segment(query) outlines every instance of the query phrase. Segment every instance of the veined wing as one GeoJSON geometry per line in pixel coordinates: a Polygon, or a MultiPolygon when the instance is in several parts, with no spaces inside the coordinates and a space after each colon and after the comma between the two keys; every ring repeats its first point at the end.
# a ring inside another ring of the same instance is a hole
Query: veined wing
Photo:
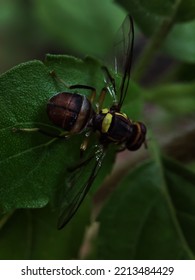
{"type": "Polygon", "coordinates": [[[80,206],[88,192],[96,177],[100,169],[105,155],[105,151],[103,147],[99,145],[88,157],[79,163],[76,167],[71,169],[69,178],[66,183],[66,190],[64,194],[60,208],[60,214],[58,222],[58,229],[62,229],[71,219],[74,215],[80,206]],[[83,175],[87,173],[86,177],[83,175]]]}
{"type": "Polygon", "coordinates": [[[107,61],[107,66],[102,67],[104,78],[105,85],[107,89],[113,100],[114,105],[116,105],[119,111],[125,99],[128,88],[133,55],[134,33],[134,29],[133,20],[129,14],[125,19],[115,36],[113,46],[110,52],[107,56],[105,60],[107,61]],[[112,76],[107,67],[111,66],[113,71],[116,74],[120,74],[122,77],[119,89],[119,91],[116,90],[115,80],[112,76]]]}
{"type": "Polygon", "coordinates": [[[122,76],[122,80],[121,80],[119,92],[120,96],[118,101],[118,105],[119,109],[120,109],[125,99],[129,84],[131,67],[132,63],[133,54],[134,36],[134,26],[132,17],[129,14],[125,19],[120,28],[116,34],[114,44],[114,67],[115,73],[120,73],[122,76]]]}

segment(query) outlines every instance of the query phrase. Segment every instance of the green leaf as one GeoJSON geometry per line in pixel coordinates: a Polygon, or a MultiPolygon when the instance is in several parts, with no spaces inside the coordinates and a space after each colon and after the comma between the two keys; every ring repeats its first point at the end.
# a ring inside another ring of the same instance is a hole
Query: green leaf
{"type": "Polygon", "coordinates": [[[79,153],[79,141],[81,141],[81,137],[73,137],[71,141],[54,140],[47,136],[36,133],[13,133],[13,127],[40,127],[51,126],[46,113],[46,105],[50,97],[63,88],[62,85],[58,86],[55,81],[49,73],[51,69],[55,69],[56,73],[62,74],[70,84],[80,83],[87,84],[90,77],[90,67],[94,69],[91,73],[98,71],[97,64],[93,67],[90,63],[72,58],[55,56],[53,64],[48,58],[48,67],[39,61],[34,61],[17,66],[5,74],[1,78],[1,91],[0,95],[1,117],[1,125],[0,136],[1,140],[0,177],[1,178],[0,201],[1,208],[7,211],[14,208],[41,207],[47,204],[54,196],[59,184],[65,185],[66,167],[75,161],[79,153]],[[69,149],[74,145],[76,149],[69,149]]]}
{"type": "Polygon", "coordinates": [[[86,224],[89,222],[89,205],[89,201],[85,201],[75,219],[70,222],[64,230],[60,231],[56,230],[56,213],[54,213],[47,207],[43,209],[29,210],[19,210],[15,212],[0,231],[0,259],[77,259],[79,256],[79,251],[84,237],[86,224]]]}
{"type": "Polygon", "coordinates": [[[0,16],[0,20],[1,28],[7,25],[8,24],[10,24],[10,20],[12,23],[12,21],[15,16],[17,10],[17,6],[16,3],[9,1],[5,1],[7,2],[2,2],[1,5],[0,16]]]}
{"type": "MultiPolygon", "coordinates": [[[[0,131],[0,139],[1,143],[0,150],[0,210],[4,213],[16,208],[33,208],[42,207],[46,205],[50,202],[54,208],[58,208],[58,198],[61,193],[61,189],[66,188],[66,178],[68,178],[67,167],[74,165],[79,161],[80,145],[84,136],[83,134],[72,136],[70,141],[59,139],[49,137],[38,132],[14,132],[12,128],[23,128],[40,127],[48,131],[56,132],[56,128],[52,126],[47,116],[46,109],[46,105],[50,97],[59,92],[70,90],[51,76],[50,71],[54,70],[58,77],[64,80],[68,85],[81,84],[94,86],[97,90],[97,98],[104,85],[103,77],[99,62],[91,58],[86,58],[85,61],[71,57],[59,55],[48,55],[45,62],[35,61],[28,62],[15,67],[0,77],[0,112],[1,116],[0,131]]],[[[100,185],[106,175],[109,174],[113,164],[115,154],[113,149],[107,153],[97,178],[94,183],[94,188],[100,185]]],[[[110,106],[112,102],[111,96],[106,95],[105,106],[110,106]]],[[[87,158],[88,151],[97,141],[96,137],[90,143],[85,155],[87,158]]],[[[135,108],[140,108],[140,100],[135,98],[134,101],[135,108]]],[[[87,172],[82,174],[82,180],[86,181],[88,177],[87,172]]],[[[81,90],[80,93],[89,95],[91,93],[85,90],[81,90]]],[[[76,192],[76,190],[72,192],[72,197],[76,192]]],[[[133,109],[136,113],[140,110],[133,109]]],[[[132,113],[131,118],[134,117],[132,113]]]]}
{"type": "Polygon", "coordinates": [[[99,218],[100,222],[100,229],[98,238],[97,255],[97,259],[194,259],[195,255],[195,244],[194,240],[195,230],[195,175],[178,163],[165,159],[164,158],[162,168],[157,162],[153,161],[147,162],[138,167],[125,178],[104,208],[99,218]]]}
{"type": "Polygon", "coordinates": [[[62,46],[80,53],[96,55],[104,53],[113,35],[125,17],[124,11],[116,5],[114,5],[112,1],[108,0],[106,1],[102,0],[93,2],[93,9],[90,0],[75,0],[69,1],[57,0],[43,1],[35,1],[35,11],[37,16],[47,32],[49,32],[56,40],[60,39],[62,46]]]}
{"type": "Polygon", "coordinates": [[[162,106],[168,110],[172,113],[179,114],[187,114],[192,113],[194,112],[195,104],[195,83],[191,82],[193,83],[184,83],[161,85],[163,86],[155,87],[145,91],[145,97],[147,101],[153,102],[162,106]]]}
{"type": "Polygon", "coordinates": [[[115,1],[125,7],[129,12],[135,19],[138,24],[139,24],[140,28],[146,32],[151,34],[162,21],[168,18],[172,18],[174,14],[175,22],[192,21],[195,17],[195,4],[193,0],[172,0],[174,1],[166,0],[162,0],[158,1],[152,0],[144,0],[140,1],[134,0],[130,1],[120,0],[115,1]]]}
{"type": "Polygon", "coordinates": [[[156,34],[159,30],[163,30],[162,31],[164,38],[155,37],[155,46],[161,42],[160,46],[164,46],[165,50],[172,56],[177,59],[182,61],[191,63],[195,61],[195,50],[194,52],[195,38],[194,34],[195,22],[194,20],[195,16],[195,3],[193,0],[183,1],[177,0],[171,1],[167,0],[157,1],[159,2],[153,0],[149,1],[142,1],[139,4],[138,1],[132,1],[128,2],[121,0],[123,1],[117,1],[126,7],[133,16],[136,22],[144,33],[148,35],[156,34]],[[165,36],[169,30],[167,38],[165,36]],[[162,39],[166,41],[162,44],[162,39]],[[164,34],[163,31],[165,29],[166,33],[164,34]],[[167,25],[168,29],[166,31],[167,25]],[[172,29],[170,30],[170,26],[172,29]]]}
{"type": "Polygon", "coordinates": [[[195,43],[195,21],[191,21],[191,22],[180,24],[175,25],[165,41],[165,49],[168,54],[177,59],[188,63],[194,63],[195,61],[195,47],[194,49],[195,43]]]}
{"type": "Polygon", "coordinates": [[[123,111],[134,120],[139,120],[143,110],[143,90],[136,84],[131,80],[130,82],[129,91],[126,97],[125,102],[123,106],[123,111]]]}

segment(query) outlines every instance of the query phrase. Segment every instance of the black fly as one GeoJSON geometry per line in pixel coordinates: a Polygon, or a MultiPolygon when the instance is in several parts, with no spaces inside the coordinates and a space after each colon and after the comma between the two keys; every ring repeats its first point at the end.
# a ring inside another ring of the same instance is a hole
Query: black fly
{"type": "Polygon", "coordinates": [[[97,110],[95,111],[92,106],[96,93],[95,88],[83,85],[74,85],[69,88],[78,88],[90,89],[92,93],[88,100],[84,95],[65,92],[59,93],[50,99],[47,106],[47,112],[50,119],[53,123],[67,131],[67,135],[75,133],[87,132],[87,136],[81,146],[82,155],[87,148],[88,137],[91,133],[99,131],[99,144],[93,146],[87,158],[82,157],[80,163],[70,171],[70,176],[67,181],[65,193],[63,195],[60,207],[60,215],[57,228],[61,229],[69,222],[78,209],[94,181],[100,169],[106,153],[108,145],[112,143],[116,144],[119,150],[127,149],[131,151],[137,150],[145,142],[146,128],[144,124],[140,122],[135,122],[129,119],[121,110],[123,104],[128,90],[133,53],[134,35],[134,27],[132,18],[128,15],[124,21],[116,35],[114,43],[114,72],[122,74],[119,90],[116,90],[115,80],[110,73],[107,67],[102,67],[104,74],[105,87],[101,92],[99,97],[97,110]],[[109,109],[102,107],[105,96],[108,92],[114,100],[109,109]],[[86,172],[88,174],[83,180],[81,175],[86,172]]]}

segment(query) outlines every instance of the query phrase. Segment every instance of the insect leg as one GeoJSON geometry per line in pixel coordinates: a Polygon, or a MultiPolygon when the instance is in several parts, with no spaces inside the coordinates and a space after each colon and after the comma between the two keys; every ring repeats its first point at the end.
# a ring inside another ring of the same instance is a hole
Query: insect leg
{"type": "Polygon", "coordinates": [[[93,100],[90,100],[92,103],[95,97],[96,93],[96,92],[95,88],[91,86],[79,84],[69,86],[65,81],[57,76],[54,70],[53,69],[50,73],[50,75],[60,82],[64,84],[67,88],[72,89],[84,89],[91,90],[94,96],[93,100]]]}
{"type": "Polygon", "coordinates": [[[67,137],[71,134],[68,132],[62,132],[58,134],[53,132],[45,131],[43,129],[39,128],[18,128],[14,127],[13,129],[12,127],[12,131],[15,133],[21,132],[25,132],[29,133],[30,131],[30,133],[37,132],[41,133],[50,137],[57,138],[69,138],[67,137]]]}
{"type": "Polygon", "coordinates": [[[116,91],[117,93],[116,89],[115,80],[110,73],[107,67],[105,66],[103,66],[101,67],[104,73],[104,81],[106,85],[105,86],[105,87],[111,96],[113,100],[113,104],[116,105],[118,103],[117,100],[116,91]]]}
{"type": "Polygon", "coordinates": [[[87,148],[89,143],[89,139],[91,134],[91,131],[90,131],[86,133],[85,136],[85,137],[80,146],[80,158],[82,158],[84,154],[84,152],[85,152],[87,148]]]}
{"type": "Polygon", "coordinates": [[[100,94],[98,101],[96,105],[96,108],[97,114],[101,111],[105,97],[107,93],[107,88],[103,88],[100,94]]]}
{"type": "Polygon", "coordinates": [[[111,83],[115,89],[115,80],[110,73],[107,67],[106,66],[102,66],[101,69],[104,71],[105,75],[105,81],[107,84],[111,83]]]}
{"type": "Polygon", "coordinates": [[[65,87],[69,88],[70,86],[66,84],[66,82],[60,78],[59,79],[59,75],[58,77],[53,69],[51,72],[50,70],[50,75],[54,78],[61,83],[65,85],[65,87]]]}
{"type": "Polygon", "coordinates": [[[39,128],[19,128],[13,127],[12,130],[14,132],[36,132],[40,130],[39,128]]]}
{"type": "Polygon", "coordinates": [[[81,168],[86,164],[91,161],[91,160],[93,157],[93,155],[90,156],[84,159],[80,159],[77,163],[73,165],[68,167],[67,169],[69,172],[73,172],[81,168]]]}
{"type": "MultiPolygon", "coordinates": [[[[93,130],[89,131],[85,134],[85,137],[83,141],[80,146],[80,157],[82,158],[84,152],[87,148],[92,131],[93,130]]],[[[96,113],[98,114],[102,108],[103,103],[105,98],[105,96],[107,93],[107,88],[103,88],[101,92],[97,103],[96,104],[96,113]]],[[[92,89],[91,96],[89,97],[89,101],[92,103],[95,99],[96,94],[96,90],[94,88],[90,88],[92,89]]]]}

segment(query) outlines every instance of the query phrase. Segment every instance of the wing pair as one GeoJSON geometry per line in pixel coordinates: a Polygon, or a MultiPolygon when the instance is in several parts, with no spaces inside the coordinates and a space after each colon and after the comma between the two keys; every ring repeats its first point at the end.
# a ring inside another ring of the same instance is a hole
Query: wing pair
{"type": "MultiPolygon", "coordinates": [[[[58,223],[58,228],[60,229],[64,227],[70,220],[76,212],[84,199],[95,179],[101,167],[103,160],[105,156],[106,150],[102,145],[97,145],[93,147],[91,152],[86,158],[83,162],[79,163],[77,167],[73,168],[68,179],[66,183],[66,187],[65,191],[61,200],[60,211],[60,215],[58,223]]],[[[118,107],[119,111],[122,106],[126,96],[128,88],[130,77],[130,72],[131,68],[133,51],[134,35],[134,30],[133,21],[131,16],[127,16],[124,21],[116,35],[113,48],[114,55],[113,67],[116,74],[120,73],[122,75],[122,79],[120,85],[119,94],[119,98],[116,90],[115,85],[115,81],[110,74],[107,68],[103,67],[105,73],[105,77],[106,86],[113,99],[114,103],[116,103],[118,107]]]]}

